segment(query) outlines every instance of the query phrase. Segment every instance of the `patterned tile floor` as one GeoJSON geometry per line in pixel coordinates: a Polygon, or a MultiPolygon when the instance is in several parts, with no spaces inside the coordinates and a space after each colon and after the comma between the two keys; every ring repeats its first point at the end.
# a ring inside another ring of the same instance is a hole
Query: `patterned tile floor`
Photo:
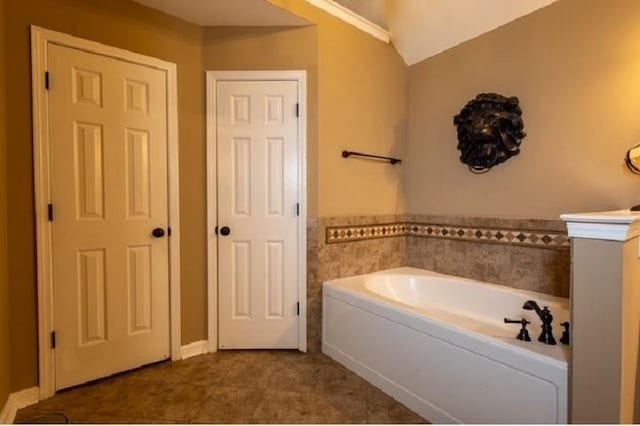
{"type": "Polygon", "coordinates": [[[60,392],[55,397],[19,411],[16,422],[24,422],[46,413],[64,413],[72,423],[426,423],[423,419],[373,386],[324,355],[301,354],[293,351],[225,351],[192,358],[184,361],[160,363],[60,392]]]}

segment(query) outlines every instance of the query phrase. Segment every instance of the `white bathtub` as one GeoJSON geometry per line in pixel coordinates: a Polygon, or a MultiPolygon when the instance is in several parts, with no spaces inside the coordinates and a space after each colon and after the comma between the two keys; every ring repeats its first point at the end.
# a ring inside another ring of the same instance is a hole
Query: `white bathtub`
{"type": "Polygon", "coordinates": [[[413,268],[399,268],[371,274],[328,281],[323,284],[323,352],[358,374],[430,421],[437,423],[567,423],[567,374],[570,348],[559,343],[561,332],[560,323],[569,319],[568,300],[413,268]],[[537,341],[540,331],[539,320],[535,312],[522,310],[523,303],[532,298],[541,306],[548,306],[554,317],[554,333],[559,345],[549,346],[537,341]],[[520,325],[504,325],[504,317],[529,319],[532,342],[523,342],[516,339],[520,325]]]}

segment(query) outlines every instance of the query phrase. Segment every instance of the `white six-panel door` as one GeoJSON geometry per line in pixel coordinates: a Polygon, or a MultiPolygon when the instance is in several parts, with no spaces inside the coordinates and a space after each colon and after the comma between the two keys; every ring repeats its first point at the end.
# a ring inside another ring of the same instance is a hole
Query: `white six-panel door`
{"type": "Polygon", "coordinates": [[[61,389],[170,357],[169,319],[168,236],[154,237],[151,230],[158,228],[168,232],[167,159],[167,77],[163,71],[61,46],[49,45],[48,65],[51,81],[48,101],[50,134],[50,177],[53,208],[52,236],[54,303],[54,323],[57,339],[55,353],[55,388],[61,389]]]}
{"type": "Polygon", "coordinates": [[[218,227],[219,349],[298,348],[298,238],[298,206],[300,192],[298,174],[298,121],[296,112],[299,88],[297,81],[218,81],[216,88],[216,123],[218,190],[218,227]]]}

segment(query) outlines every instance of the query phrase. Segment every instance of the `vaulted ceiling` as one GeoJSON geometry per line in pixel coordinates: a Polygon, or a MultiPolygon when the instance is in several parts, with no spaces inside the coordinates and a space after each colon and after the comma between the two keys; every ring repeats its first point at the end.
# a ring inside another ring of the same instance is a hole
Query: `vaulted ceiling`
{"type": "MultiPolygon", "coordinates": [[[[337,3],[390,33],[392,42],[407,64],[411,65],[503,25],[552,3],[558,0],[306,0],[317,5],[337,3]]],[[[240,25],[245,26],[292,26],[309,25],[310,23],[264,0],[133,0],[137,2],[202,26],[240,25]]]]}
{"type": "Polygon", "coordinates": [[[407,64],[413,64],[494,29],[558,0],[335,0],[341,4],[391,33],[391,40],[407,64]]]}

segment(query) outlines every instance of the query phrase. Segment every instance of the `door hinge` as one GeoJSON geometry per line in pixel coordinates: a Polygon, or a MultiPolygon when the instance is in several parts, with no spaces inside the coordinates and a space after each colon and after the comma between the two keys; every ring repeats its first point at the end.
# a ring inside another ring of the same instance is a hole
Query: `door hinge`
{"type": "Polygon", "coordinates": [[[46,71],[45,74],[45,89],[48,90],[49,90],[50,86],[50,75],[49,71],[46,71]]]}
{"type": "Polygon", "coordinates": [[[56,333],[57,332],[53,331],[51,333],[51,349],[55,349],[56,347],[56,333]]]}
{"type": "Polygon", "coordinates": [[[296,216],[300,216],[300,203],[296,203],[296,216]]]}
{"type": "Polygon", "coordinates": [[[296,307],[296,315],[299,316],[300,314],[300,302],[297,302],[296,307]]]}
{"type": "Polygon", "coordinates": [[[295,110],[296,117],[299,117],[300,116],[300,112],[299,103],[296,103],[296,112],[295,110]]]}
{"type": "Polygon", "coordinates": [[[47,209],[48,221],[53,221],[53,204],[49,203],[51,204],[48,204],[47,209]]]}

